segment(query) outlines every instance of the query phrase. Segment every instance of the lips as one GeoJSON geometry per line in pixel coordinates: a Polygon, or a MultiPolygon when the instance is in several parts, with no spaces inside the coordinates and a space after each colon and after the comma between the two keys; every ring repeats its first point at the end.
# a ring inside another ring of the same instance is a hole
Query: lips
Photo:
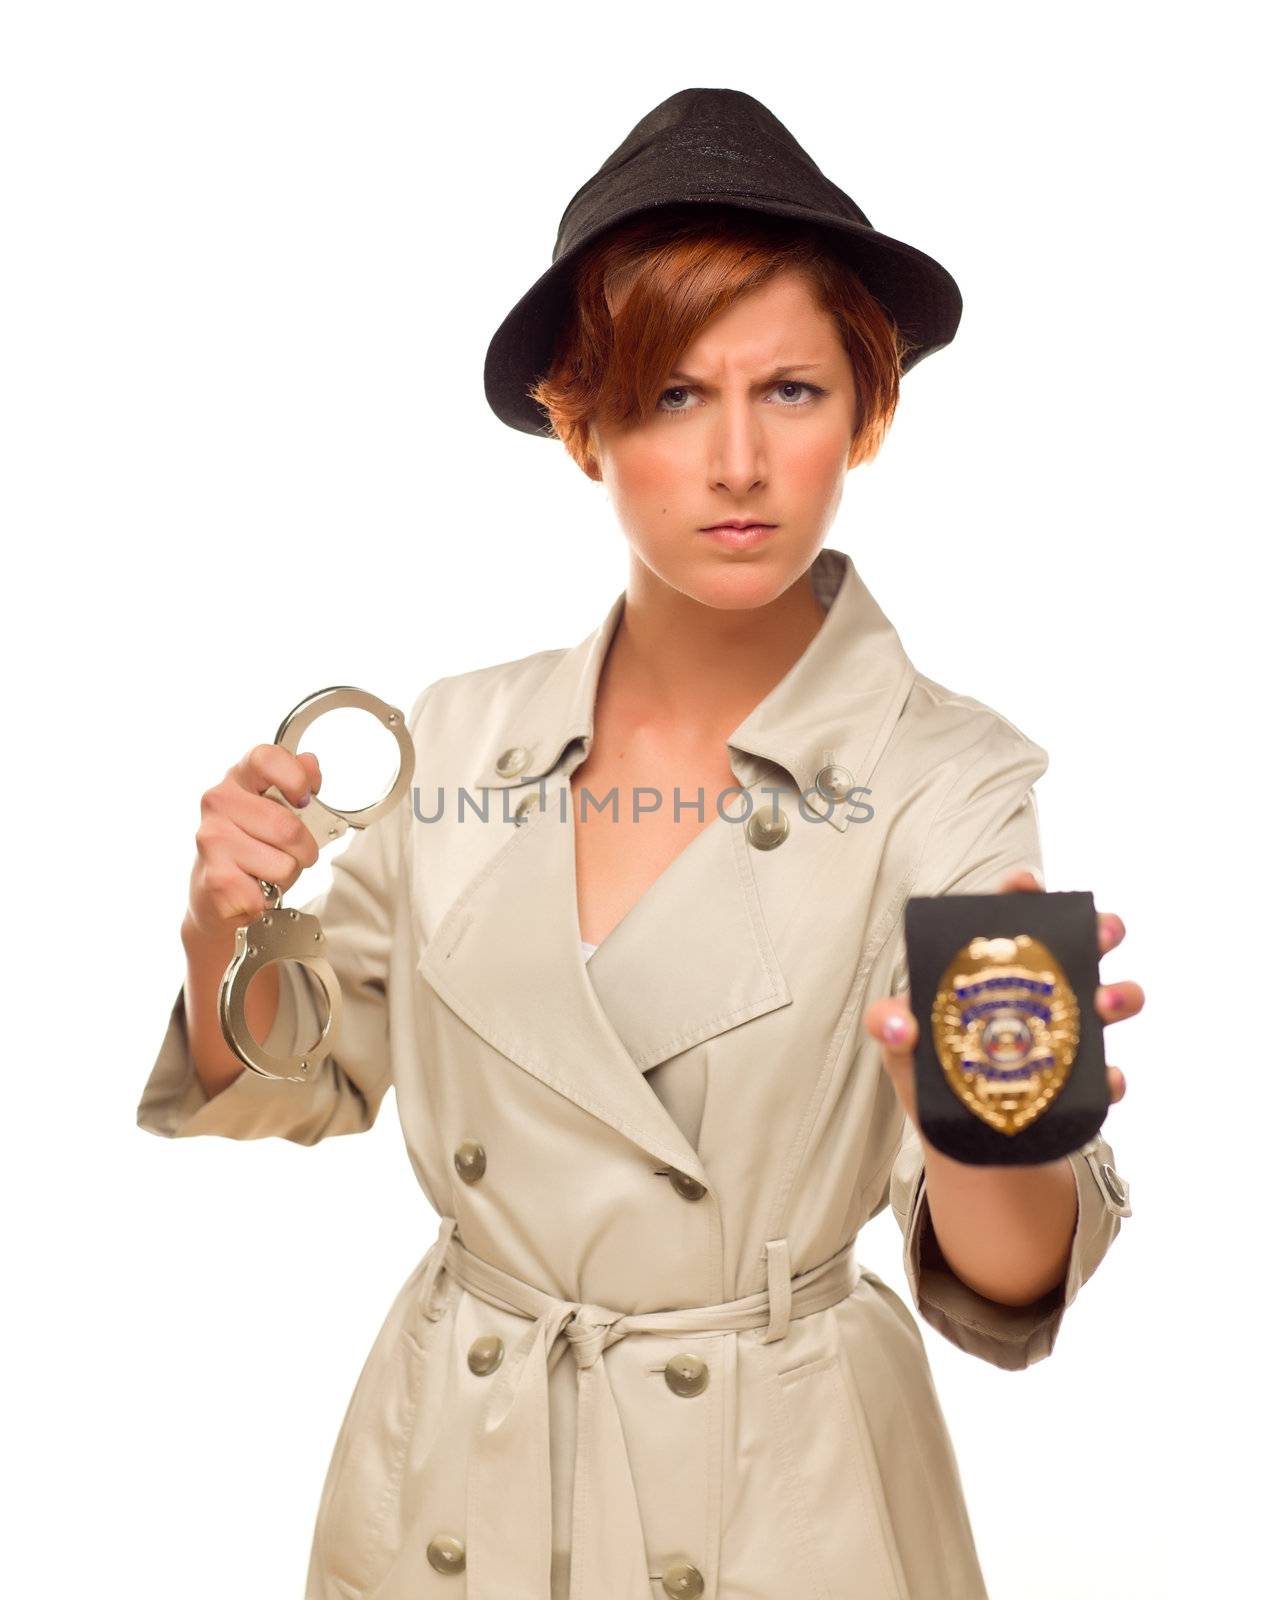
{"type": "Polygon", "coordinates": [[[723,523],[700,530],[711,543],[726,551],[741,552],[753,550],[766,543],[777,529],[777,525],[762,523],[723,523]]]}

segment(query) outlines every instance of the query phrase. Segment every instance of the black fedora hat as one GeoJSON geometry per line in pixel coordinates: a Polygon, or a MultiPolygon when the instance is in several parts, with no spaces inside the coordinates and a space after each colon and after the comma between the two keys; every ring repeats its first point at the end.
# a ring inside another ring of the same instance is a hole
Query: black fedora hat
{"type": "Polygon", "coordinates": [[[545,415],[526,392],[551,364],[556,335],[572,294],[574,267],[588,245],[612,226],[642,211],[678,204],[728,206],[800,221],[822,229],[893,319],[911,347],[902,362],[903,373],[954,338],[963,305],[957,283],[942,265],[919,249],[874,229],[861,209],[823,173],[786,128],[764,105],[744,91],[690,87],[673,95],[649,112],[570,200],[562,216],[550,266],[510,311],[489,343],[484,370],[485,397],[502,422],[525,433],[553,436],[545,415]]]}

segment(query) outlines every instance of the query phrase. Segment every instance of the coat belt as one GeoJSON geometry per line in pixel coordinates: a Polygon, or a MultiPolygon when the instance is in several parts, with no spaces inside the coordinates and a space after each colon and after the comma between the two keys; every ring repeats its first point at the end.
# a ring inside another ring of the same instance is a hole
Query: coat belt
{"type": "Polygon", "coordinates": [[[551,1600],[552,1523],[549,1376],[566,1348],[573,1350],[578,1366],[578,1402],[571,1530],[570,1600],[651,1600],[652,1590],[636,1490],[618,1409],[602,1354],[607,1347],[633,1332],[674,1334],[736,1331],[767,1324],[766,1342],[785,1337],[789,1321],[836,1305],[852,1292],[861,1274],[850,1243],[817,1267],[792,1278],[786,1238],[766,1244],[766,1289],[719,1304],[649,1313],[624,1313],[594,1304],[562,1300],[516,1278],[467,1250],[456,1235],[457,1219],[446,1216],[429,1256],[421,1299],[424,1314],[436,1321],[444,1312],[435,1288],[442,1270],[449,1272],[470,1292],[498,1308],[533,1319],[529,1333],[506,1355],[493,1380],[471,1448],[467,1482],[465,1548],[468,1592],[488,1600],[551,1600]],[[535,1536],[513,1535],[512,1507],[515,1499],[535,1507],[535,1536]]]}

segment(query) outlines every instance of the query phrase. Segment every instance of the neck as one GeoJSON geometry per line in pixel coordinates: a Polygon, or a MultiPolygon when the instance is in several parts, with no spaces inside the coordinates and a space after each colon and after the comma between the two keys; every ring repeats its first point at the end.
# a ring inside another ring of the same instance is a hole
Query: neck
{"type": "Polygon", "coordinates": [[[634,557],[624,607],[603,668],[599,694],[625,722],[677,726],[693,738],[724,739],[774,687],[804,652],[827,616],[814,594],[808,571],[767,605],[742,609],[720,609],[694,600],[666,584],[634,557]]]}

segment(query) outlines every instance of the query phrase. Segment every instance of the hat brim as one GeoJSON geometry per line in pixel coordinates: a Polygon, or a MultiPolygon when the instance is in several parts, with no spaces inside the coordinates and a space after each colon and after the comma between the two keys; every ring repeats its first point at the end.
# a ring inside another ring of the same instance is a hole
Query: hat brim
{"type": "MultiPolygon", "coordinates": [[[[710,204],[792,218],[829,235],[833,246],[858,274],[868,291],[883,305],[913,347],[903,361],[903,374],[954,339],[962,311],[962,297],[953,276],[938,262],[920,249],[855,221],[831,214],[816,218],[812,208],[746,196],[717,194],[675,203],[663,202],[662,210],[710,204]]],[[[544,411],[528,396],[528,390],[545,373],[553,357],[556,335],[570,302],[575,264],[598,237],[629,218],[655,208],[650,203],[614,214],[605,225],[577,241],[542,274],[505,317],[489,343],[484,366],[484,386],[487,402],[502,422],[517,430],[542,437],[555,437],[544,411]]]]}

